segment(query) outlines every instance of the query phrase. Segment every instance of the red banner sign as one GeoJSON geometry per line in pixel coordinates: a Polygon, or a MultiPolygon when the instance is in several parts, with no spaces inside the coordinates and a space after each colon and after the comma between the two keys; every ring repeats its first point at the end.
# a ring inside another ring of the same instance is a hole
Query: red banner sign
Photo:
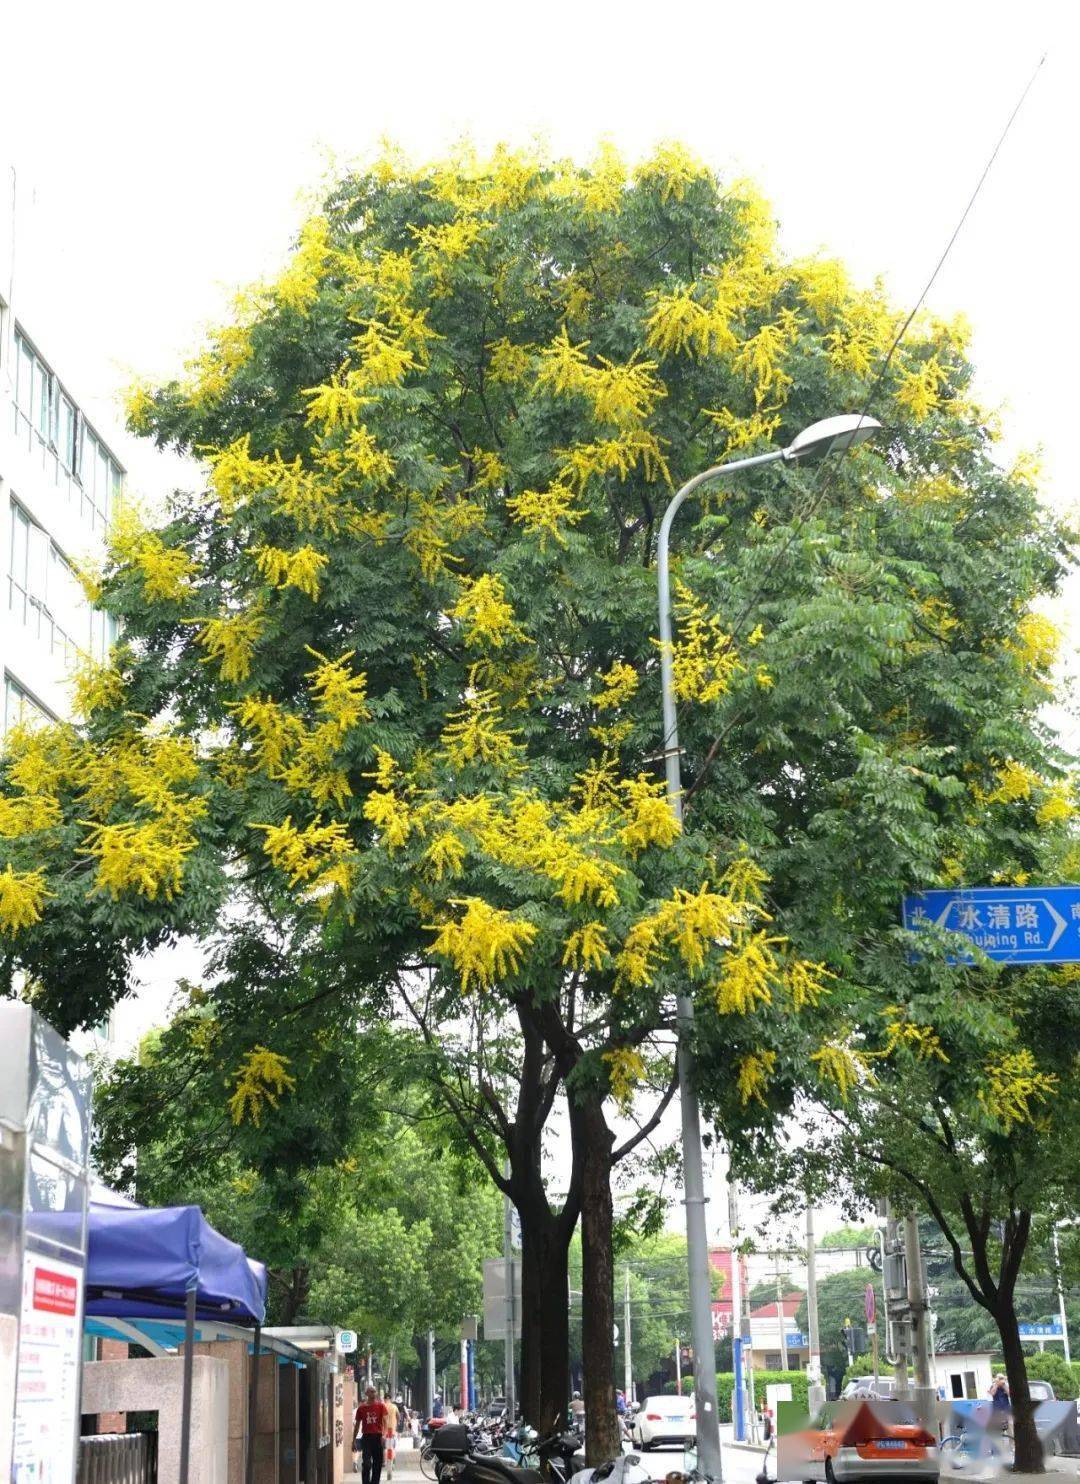
{"type": "Polygon", "coordinates": [[[35,1310],[71,1317],[76,1316],[78,1300],[78,1284],[76,1278],[46,1268],[35,1267],[33,1282],[33,1306],[35,1310]]]}

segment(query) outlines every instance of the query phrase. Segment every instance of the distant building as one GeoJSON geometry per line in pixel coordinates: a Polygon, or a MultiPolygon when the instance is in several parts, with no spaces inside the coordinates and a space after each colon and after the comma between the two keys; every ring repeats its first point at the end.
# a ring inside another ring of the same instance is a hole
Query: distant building
{"type": "MultiPolygon", "coordinates": [[[[38,338],[33,307],[50,297],[39,283],[20,296],[15,223],[0,212],[0,555],[4,564],[0,601],[0,734],[15,725],[67,719],[71,713],[70,677],[82,657],[104,660],[115,637],[113,621],[90,604],[75,574],[75,564],[98,557],[124,487],[124,470],[102,425],[92,420],[63,371],[63,347],[38,338]]],[[[51,291],[51,319],[58,319],[55,284],[51,291]]],[[[32,285],[32,262],[25,277],[32,285]]]]}
{"type": "Polygon", "coordinates": [[[786,1347],[787,1368],[791,1370],[805,1369],[809,1359],[809,1338],[798,1329],[796,1316],[805,1296],[803,1292],[793,1292],[784,1296],[779,1306],[775,1300],[750,1310],[750,1323],[752,1362],[755,1370],[779,1370],[783,1368],[784,1353],[781,1347],[781,1327],[778,1318],[778,1307],[782,1318],[786,1347]]]}

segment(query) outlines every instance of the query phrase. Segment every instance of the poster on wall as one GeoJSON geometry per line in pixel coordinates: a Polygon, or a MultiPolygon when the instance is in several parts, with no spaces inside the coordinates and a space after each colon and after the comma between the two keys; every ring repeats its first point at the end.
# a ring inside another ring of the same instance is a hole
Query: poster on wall
{"type": "Polygon", "coordinates": [[[82,1270],[70,1263],[30,1252],[24,1258],[11,1484],[71,1484],[75,1473],[80,1397],[82,1270]]]}

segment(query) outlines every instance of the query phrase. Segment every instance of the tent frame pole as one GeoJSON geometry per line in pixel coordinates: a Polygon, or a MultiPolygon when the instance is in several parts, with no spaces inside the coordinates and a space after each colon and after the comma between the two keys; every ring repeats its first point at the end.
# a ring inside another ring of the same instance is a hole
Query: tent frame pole
{"type": "Polygon", "coordinates": [[[192,1391],[197,1292],[194,1287],[186,1292],[185,1307],[185,1330],[183,1364],[182,1403],[179,1472],[179,1484],[188,1484],[190,1460],[192,1391]]]}
{"type": "Polygon", "coordinates": [[[247,1449],[245,1464],[245,1484],[253,1484],[254,1476],[255,1446],[260,1351],[261,1339],[261,1325],[255,1325],[251,1363],[252,1367],[249,1385],[249,1393],[247,1449]]]}

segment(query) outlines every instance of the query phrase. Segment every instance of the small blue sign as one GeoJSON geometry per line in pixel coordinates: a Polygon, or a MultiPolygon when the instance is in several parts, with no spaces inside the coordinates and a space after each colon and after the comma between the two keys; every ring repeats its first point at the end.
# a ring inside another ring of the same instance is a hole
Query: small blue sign
{"type": "Polygon", "coordinates": [[[802,1349],[808,1346],[808,1337],[799,1331],[787,1331],[785,1334],[785,1341],[788,1348],[795,1349],[802,1349]]]}
{"type": "Polygon", "coordinates": [[[1021,1323],[1018,1327],[1021,1338],[1063,1338],[1063,1330],[1060,1320],[1054,1320],[1044,1323],[1021,1323]]]}
{"type": "Polygon", "coordinates": [[[903,924],[911,930],[931,924],[947,931],[964,935],[990,959],[1008,963],[1080,963],[1080,885],[1048,887],[981,887],[932,890],[903,899],[903,924]]]}

